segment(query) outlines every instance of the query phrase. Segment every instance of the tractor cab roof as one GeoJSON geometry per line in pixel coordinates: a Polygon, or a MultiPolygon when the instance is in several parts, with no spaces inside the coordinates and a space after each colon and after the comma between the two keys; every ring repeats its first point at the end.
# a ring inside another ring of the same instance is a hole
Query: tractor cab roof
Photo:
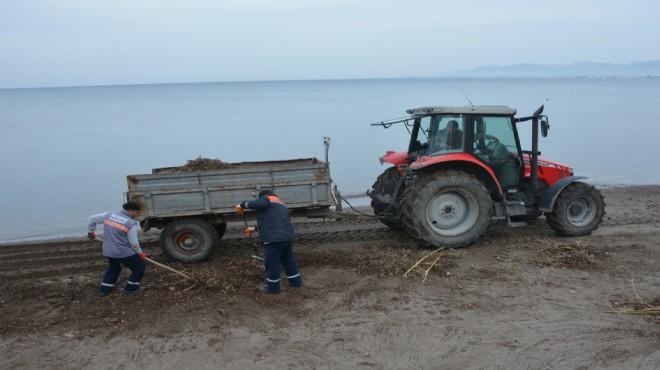
{"type": "Polygon", "coordinates": [[[435,114],[468,114],[491,115],[500,115],[513,116],[517,113],[517,109],[504,106],[493,106],[482,105],[478,106],[432,106],[415,108],[406,110],[407,113],[413,116],[425,116],[435,114]]]}
{"type": "Polygon", "coordinates": [[[466,114],[483,115],[514,116],[517,112],[516,108],[511,108],[507,106],[500,106],[479,105],[475,106],[430,106],[408,109],[406,111],[410,116],[400,118],[396,118],[370,124],[373,126],[381,126],[388,128],[392,125],[397,123],[408,122],[417,118],[437,114],[466,114]]]}

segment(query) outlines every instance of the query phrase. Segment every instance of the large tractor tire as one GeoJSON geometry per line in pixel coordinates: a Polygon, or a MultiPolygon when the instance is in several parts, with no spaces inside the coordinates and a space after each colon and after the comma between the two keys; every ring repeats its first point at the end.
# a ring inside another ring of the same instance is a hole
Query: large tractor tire
{"type": "MultiPolygon", "coordinates": [[[[391,197],[391,199],[395,199],[399,197],[403,194],[404,186],[400,186],[399,191],[395,194],[394,194],[397,189],[397,185],[402,181],[402,177],[396,167],[390,167],[381,174],[373,185],[372,188],[377,192],[382,195],[391,197]]],[[[372,197],[371,206],[375,215],[378,216],[381,222],[394,230],[398,230],[402,229],[402,223],[398,214],[398,207],[382,201],[372,197]]]]}
{"type": "Polygon", "coordinates": [[[556,199],[553,211],[546,215],[546,221],[557,234],[567,236],[581,236],[590,234],[599,227],[605,213],[605,203],[602,195],[596,188],[591,185],[579,182],[575,182],[566,186],[561,192],[556,199]]]}
{"type": "Polygon", "coordinates": [[[477,178],[461,171],[450,170],[418,176],[410,187],[405,191],[402,208],[402,219],[405,231],[423,245],[439,248],[456,248],[466,246],[474,242],[485,233],[491,221],[492,209],[492,201],[489,193],[483,184],[477,178]]]}
{"type": "Polygon", "coordinates": [[[191,218],[176,220],[168,224],[161,233],[161,241],[164,252],[172,259],[184,263],[190,263],[202,261],[208,256],[215,245],[219,245],[220,241],[218,234],[213,226],[202,219],[191,218]]]}

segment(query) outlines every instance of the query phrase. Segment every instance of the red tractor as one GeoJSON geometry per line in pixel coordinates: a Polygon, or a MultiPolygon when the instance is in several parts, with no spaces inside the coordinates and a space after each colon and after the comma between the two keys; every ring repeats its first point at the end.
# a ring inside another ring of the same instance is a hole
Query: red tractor
{"type": "Polygon", "coordinates": [[[374,212],[384,224],[393,229],[402,229],[423,245],[441,248],[467,247],[485,233],[493,217],[505,219],[510,226],[519,226],[544,214],[547,222],[557,234],[569,236],[588,235],[599,226],[606,211],[603,196],[595,187],[582,181],[585,177],[573,176],[573,169],[564,165],[539,158],[538,143],[539,132],[546,138],[549,127],[548,118],[542,114],[543,105],[530,117],[515,117],[516,109],[504,106],[433,106],[406,110],[410,117],[372,124],[388,128],[395,124],[404,124],[411,136],[407,152],[388,151],[379,161],[394,165],[383,172],[368,192],[374,212]],[[518,126],[531,122],[532,150],[523,150],[519,139],[518,126]]]}

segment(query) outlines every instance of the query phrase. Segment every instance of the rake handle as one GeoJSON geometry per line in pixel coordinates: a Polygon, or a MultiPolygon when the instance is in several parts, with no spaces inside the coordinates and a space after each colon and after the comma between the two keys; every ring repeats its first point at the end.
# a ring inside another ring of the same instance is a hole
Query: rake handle
{"type": "MultiPolygon", "coordinates": [[[[191,280],[195,280],[195,279],[186,274],[161,263],[155,261],[147,257],[148,258],[145,258],[146,261],[151,263],[168,270],[184,277],[191,280]]],[[[95,239],[102,242],[104,240],[97,236],[96,235],[95,239]]]]}

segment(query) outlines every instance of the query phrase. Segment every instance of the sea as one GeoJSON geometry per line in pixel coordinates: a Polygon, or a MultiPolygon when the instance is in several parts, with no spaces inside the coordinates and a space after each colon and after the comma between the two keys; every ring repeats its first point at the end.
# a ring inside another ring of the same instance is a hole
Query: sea
{"type": "MultiPolygon", "coordinates": [[[[0,89],[0,244],[85,236],[87,218],[92,214],[120,209],[125,197],[127,175],[151,173],[152,168],[179,166],[200,157],[232,162],[280,160],[315,157],[326,161],[323,138],[330,138],[328,157],[333,181],[350,204],[369,204],[365,194],[385,167],[377,159],[388,150],[406,150],[409,136],[405,126],[399,124],[386,128],[371,124],[405,116],[408,108],[437,105],[505,105],[516,108],[519,116],[529,116],[542,105],[550,123],[549,136],[540,140],[541,157],[571,166],[577,175],[587,176],[590,183],[600,186],[660,184],[659,150],[660,126],[660,78],[479,79],[459,78],[231,82],[11,89],[0,89]]],[[[526,126],[522,131],[523,148],[531,147],[531,130],[526,126]]]]}

